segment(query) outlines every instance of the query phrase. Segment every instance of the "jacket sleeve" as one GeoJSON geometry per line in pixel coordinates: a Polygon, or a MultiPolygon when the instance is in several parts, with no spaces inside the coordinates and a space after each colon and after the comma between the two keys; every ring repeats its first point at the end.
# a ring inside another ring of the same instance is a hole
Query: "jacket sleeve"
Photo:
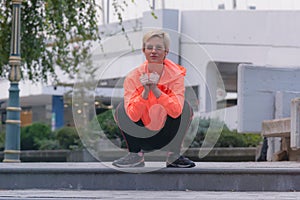
{"type": "Polygon", "coordinates": [[[124,104],[126,113],[131,120],[135,122],[139,121],[141,118],[143,113],[146,108],[146,100],[141,97],[141,94],[143,90],[143,87],[138,85],[134,80],[130,78],[126,78],[124,82],[124,104]]]}
{"type": "Polygon", "coordinates": [[[180,116],[181,115],[184,103],[184,94],[185,90],[184,81],[184,77],[182,76],[170,84],[171,86],[170,85],[167,91],[169,92],[162,92],[161,96],[158,99],[158,103],[162,105],[166,110],[167,114],[173,118],[176,118],[180,116]]]}

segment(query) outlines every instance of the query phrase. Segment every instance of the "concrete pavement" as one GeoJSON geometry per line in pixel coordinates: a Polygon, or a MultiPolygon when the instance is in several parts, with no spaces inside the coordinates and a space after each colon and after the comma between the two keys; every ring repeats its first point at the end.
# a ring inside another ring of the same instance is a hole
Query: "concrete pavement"
{"type": "Polygon", "coordinates": [[[97,190],[91,190],[93,191],[85,190],[0,190],[0,200],[69,200],[73,199],[80,200],[127,200],[136,199],[155,200],[200,200],[300,200],[300,192],[229,192],[222,192],[188,191],[129,191],[103,190],[105,191],[97,190]]]}
{"type": "Polygon", "coordinates": [[[0,163],[0,190],[26,190],[30,189],[51,190],[107,190],[111,191],[118,190],[149,191],[183,191],[187,190],[198,191],[214,191],[225,192],[229,191],[248,192],[254,191],[259,192],[279,192],[300,191],[300,162],[294,162],[220,162],[198,162],[196,168],[187,169],[165,168],[165,162],[147,162],[146,167],[142,168],[119,169],[111,168],[111,163],[94,163],[0,163]]]}

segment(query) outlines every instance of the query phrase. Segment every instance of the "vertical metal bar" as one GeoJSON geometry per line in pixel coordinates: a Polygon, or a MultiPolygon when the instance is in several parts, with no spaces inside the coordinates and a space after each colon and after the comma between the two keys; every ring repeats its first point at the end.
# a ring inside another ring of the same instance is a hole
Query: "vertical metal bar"
{"type": "Polygon", "coordinates": [[[10,84],[9,93],[9,97],[7,109],[6,132],[5,147],[4,154],[4,158],[3,162],[20,162],[20,123],[21,125],[20,117],[21,107],[20,109],[19,92],[19,82],[21,78],[20,67],[21,62],[20,47],[20,33],[21,25],[20,27],[21,19],[21,8],[22,0],[12,0],[12,27],[11,48],[9,60],[9,63],[11,67],[9,75],[10,84]]]}

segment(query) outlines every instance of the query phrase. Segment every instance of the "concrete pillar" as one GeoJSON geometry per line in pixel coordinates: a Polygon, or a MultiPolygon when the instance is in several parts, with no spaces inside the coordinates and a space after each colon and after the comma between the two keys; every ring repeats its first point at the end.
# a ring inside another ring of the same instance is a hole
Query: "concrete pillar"
{"type": "Polygon", "coordinates": [[[300,97],[292,99],[291,104],[291,134],[290,147],[294,150],[296,150],[300,148],[300,97]]]}
{"type": "MultiPolygon", "coordinates": [[[[280,119],[288,117],[292,117],[291,114],[296,111],[296,106],[295,102],[291,104],[292,99],[298,96],[300,96],[300,92],[284,91],[277,91],[275,95],[275,119],[280,119]]],[[[270,137],[272,138],[268,138],[268,147],[267,160],[271,161],[272,159],[272,155],[277,152],[281,149],[281,141],[282,139],[278,137],[270,137]]]]}

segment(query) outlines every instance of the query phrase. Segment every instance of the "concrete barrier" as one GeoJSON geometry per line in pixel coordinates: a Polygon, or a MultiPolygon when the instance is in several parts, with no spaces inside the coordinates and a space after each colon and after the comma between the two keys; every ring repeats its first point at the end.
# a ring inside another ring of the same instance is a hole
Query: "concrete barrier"
{"type": "MultiPolygon", "coordinates": [[[[96,190],[101,193],[101,190],[139,190],[164,191],[168,190],[193,191],[300,191],[300,171],[299,164],[295,162],[206,162],[196,163],[196,167],[187,169],[169,168],[164,168],[165,163],[146,162],[146,168],[131,168],[126,171],[122,171],[109,167],[109,163],[98,163],[94,162],[90,163],[2,163],[0,166],[0,190],[34,189],[63,190],[96,190]],[[151,170],[151,172],[142,173],[144,169],[151,170]],[[163,168],[157,169],[158,165],[163,168]]],[[[255,199],[256,192],[252,199],[255,199]]]]}
{"type": "MultiPolygon", "coordinates": [[[[45,150],[41,151],[21,151],[21,162],[98,162],[98,160],[91,155],[87,150],[74,151],[68,150],[45,150]]],[[[255,161],[257,147],[244,147],[242,148],[214,148],[207,156],[203,158],[199,158],[198,153],[199,155],[200,148],[191,148],[186,151],[184,155],[196,161],[205,161],[224,162],[255,161]]],[[[125,154],[124,152],[118,151],[104,151],[100,153],[101,161],[111,161],[120,157],[125,154]]],[[[147,161],[154,161],[158,159],[154,157],[146,157],[147,161]]],[[[161,158],[166,156],[163,151],[158,160],[162,160],[161,158]]],[[[0,152],[0,160],[3,160],[3,152],[0,152]]]]}
{"type": "Polygon", "coordinates": [[[291,106],[291,134],[290,147],[295,150],[300,149],[300,97],[298,98],[296,98],[292,99],[291,106]]]}

